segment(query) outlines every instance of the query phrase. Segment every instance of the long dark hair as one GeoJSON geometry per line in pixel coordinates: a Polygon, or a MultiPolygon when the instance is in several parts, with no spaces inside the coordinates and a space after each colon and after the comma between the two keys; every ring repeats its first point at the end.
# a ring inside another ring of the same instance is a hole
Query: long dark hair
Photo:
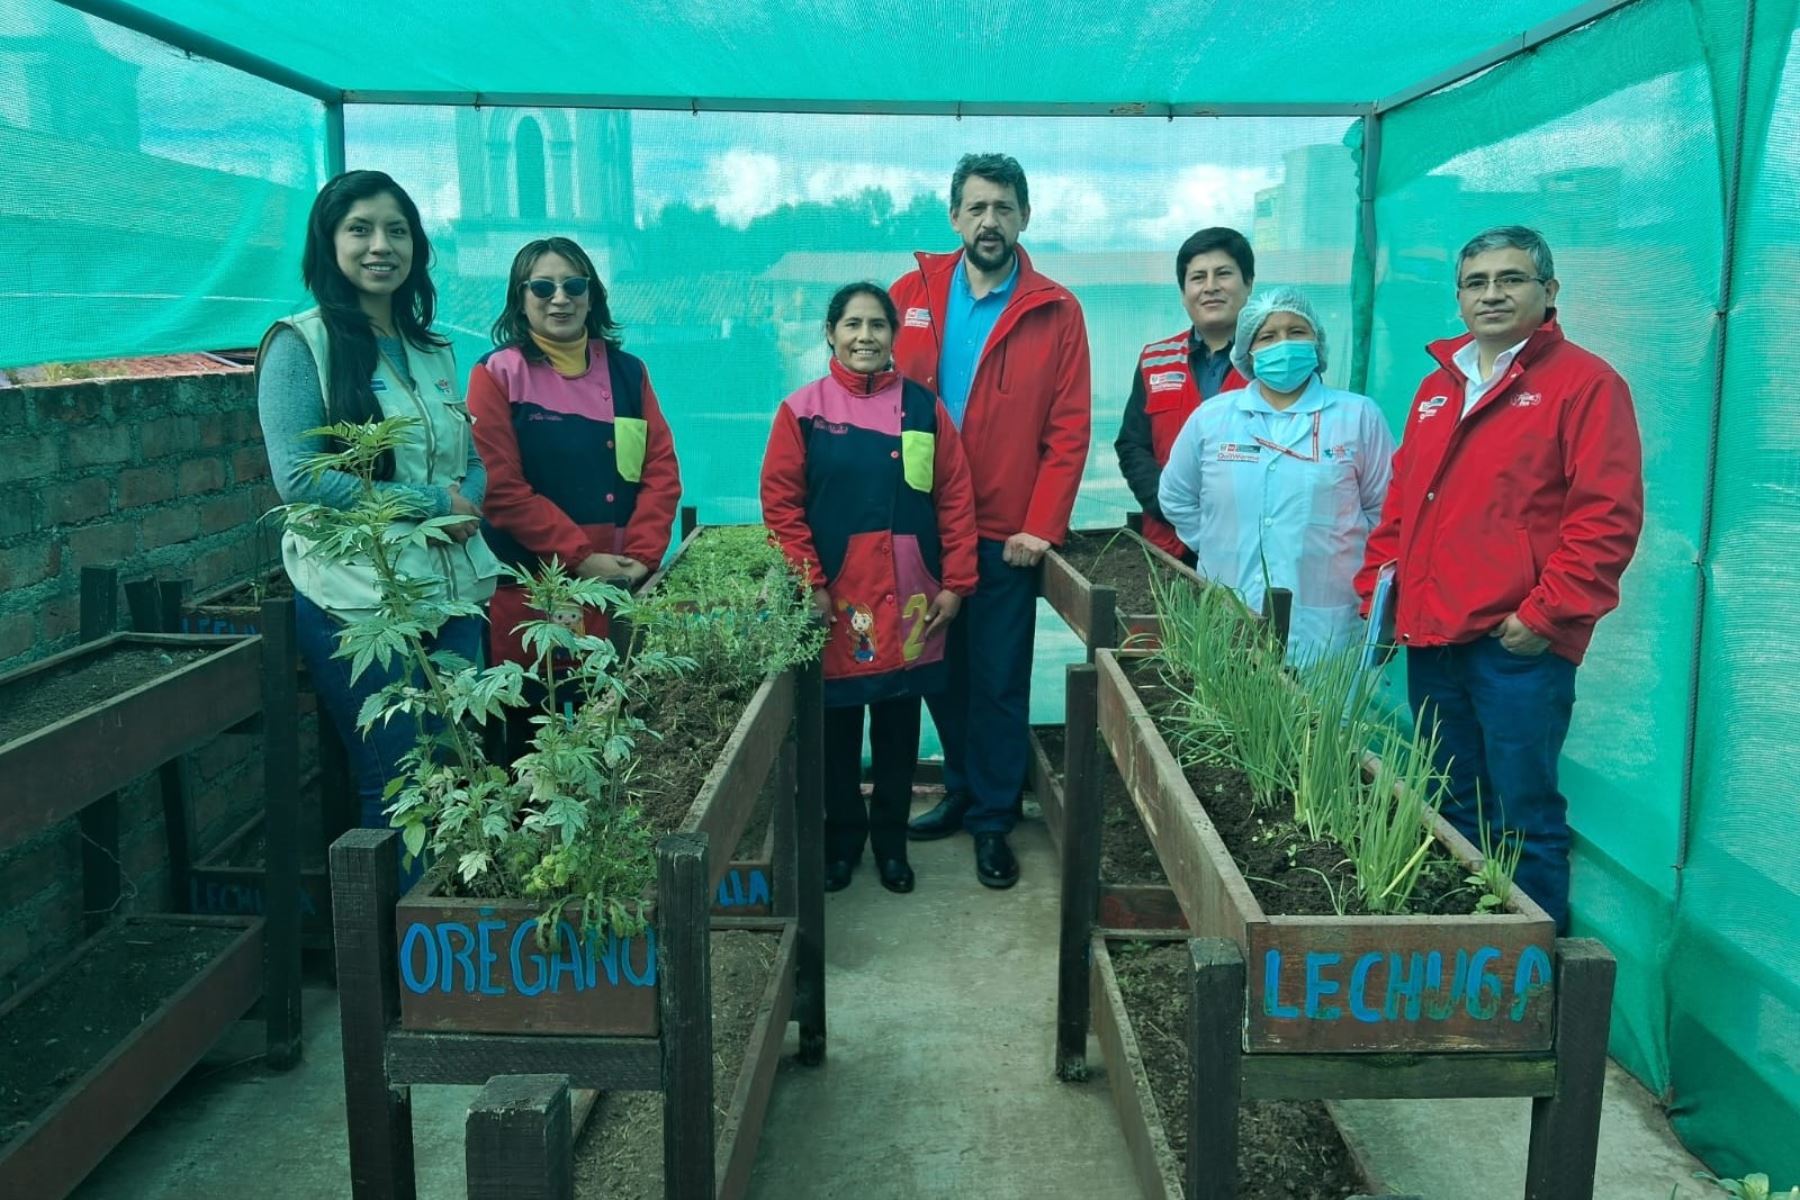
{"type": "Polygon", "coordinates": [[[878,284],[867,281],[858,281],[843,286],[835,292],[828,303],[825,324],[827,331],[833,330],[844,314],[851,299],[858,295],[868,295],[876,299],[883,309],[896,336],[899,331],[897,307],[888,291],[878,284]]]}
{"type": "MultiPolygon", "coordinates": [[[[413,254],[408,276],[393,295],[393,317],[397,332],[407,342],[426,350],[447,346],[449,342],[431,331],[437,295],[428,275],[432,249],[415,202],[390,176],[380,171],[354,170],[335,176],[318,194],[310,212],[302,264],[302,280],[317,301],[327,333],[329,363],[325,405],[326,421],[378,421],[382,414],[370,383],[379,355],[371,321],[360,305],[356,288],[338,267],[335,243],[337,229],[356,202],[386,193],[394,198],[410,228],[413,254]]],[[[382,478],[392,477],[391,455],[378,470],[382,478]]]]}
{"type": "Polygon", "coordinates": [[[575,266],[588,280],[589,309],[585,323],[588,336],[616,349],[622,345],[621,328],[611,314],[606,290],[590,257],[574,240],[558,236],[533,240],[521,248],[515,257],[509,275],[508,288],[503,310],[492,326],[491,337],[497,349],[516,346],[529,361],[543,361],[546,357],[531,338],[524,300],[525,285],[538,261],[547,254],[556,254],[575,266]]]}

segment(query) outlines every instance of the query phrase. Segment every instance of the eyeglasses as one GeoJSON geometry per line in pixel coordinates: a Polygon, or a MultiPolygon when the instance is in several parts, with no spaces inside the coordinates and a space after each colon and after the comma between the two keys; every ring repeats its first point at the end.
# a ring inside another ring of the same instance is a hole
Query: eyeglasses
{"type": "Polygon", "coordinates": [[[1496,286],[1503,292],[1509,293],[1518,291],[1529,284],[1546,282],[1545,278],[1533,276],[1517,272],[1508,272],[1492,277],[1481,275],[1468,276],[1460,281],[1458,290],[1474,295],[1485,293],[1491,284],[1496,286]]]}
{"type": "Polygon", "coordinates": [[[542,300],[550,300],[560,288],[566,296],[572,299],[579,298],[586,294],[590,281],[583,277],[573,276],[559,282],[544,278],[534,278],[527,281],[525,285],[533,295],[542,300]]]}

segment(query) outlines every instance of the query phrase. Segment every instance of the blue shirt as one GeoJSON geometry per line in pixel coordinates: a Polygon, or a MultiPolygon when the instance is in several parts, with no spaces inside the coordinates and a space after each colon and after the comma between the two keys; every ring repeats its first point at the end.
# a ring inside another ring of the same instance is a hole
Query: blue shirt
{"type": "Polygon", "coordinates": [[[978,300],[973,296],[968,282],[966,257],[954,271],[946,311],[940,363],[941,400],[955,425],[961,429],[972,383],[983,348],[1011,294],[1018,276],[1018,259],[1015,253],[1011,271],[1005,281],[978,300]]]}

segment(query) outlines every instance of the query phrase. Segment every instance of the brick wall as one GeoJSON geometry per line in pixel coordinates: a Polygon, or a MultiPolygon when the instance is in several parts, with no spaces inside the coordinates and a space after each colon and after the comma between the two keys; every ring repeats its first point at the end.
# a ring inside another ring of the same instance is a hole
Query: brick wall
{"type": "MultiPolygon", "coordinates": [[[[276,503],[258,428],[251,373],[243,371],[0,390],[0,673],[75,645],[78,626],[78,583],[81,566],[117,565],[123,578],[191,579],[197,593],[240,578],[275,559],[277,544],[256,519],[276,503]]],[[[79,940],[81,923],[78,834],[72,820],[0,855],[0,999],[10,994],[79,940]]],[[[189,821],[200,849],[212,847],[260,805],[260,745],[255,735],[222,735],[190,757],[189,821]]],[[[126,909],[151,911],[170,908],[160,792],[151,777],[121,793],[120,844],[126,909]]]]}

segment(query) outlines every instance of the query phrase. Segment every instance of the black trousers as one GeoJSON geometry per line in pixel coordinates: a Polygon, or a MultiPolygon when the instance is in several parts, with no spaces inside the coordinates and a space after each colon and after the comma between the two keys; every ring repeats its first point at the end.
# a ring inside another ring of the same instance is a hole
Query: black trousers
{"type": "Polygon", "coordinates": [[[903,697],[868,705],[873,787],[866,809],[860,786],[865,706],[826,708],[824,716],[824,750],[826,854],[829,861],[860,859],[866,841],[877,860],[907,860],[905,826],[909,814],[913,779],[917,762],[921,720],[921,699],[903,697]]]}

